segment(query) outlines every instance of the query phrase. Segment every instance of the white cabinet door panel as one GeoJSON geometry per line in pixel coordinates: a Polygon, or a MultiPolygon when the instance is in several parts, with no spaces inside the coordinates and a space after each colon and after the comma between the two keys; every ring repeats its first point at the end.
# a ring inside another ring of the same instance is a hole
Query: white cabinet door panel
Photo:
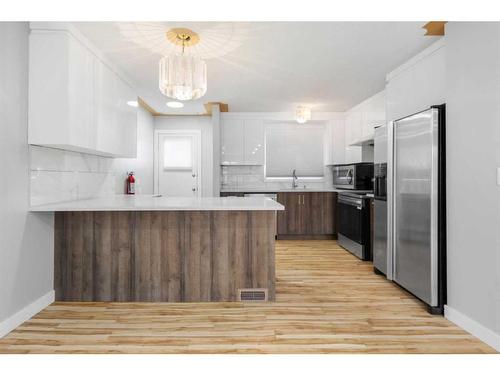
{"type": "Polygon", "coordinates": [[[29,120],[28,142],[33,144],[114,157],[136,157],[136,109],[126,105],[127,101],[137,99],[133,89],[98,57],[98,53],[67,30],[53,30],[33,29],[30,34],[29,85],[29,120]]]}
{"type": "Polygon", "coordinates": [[[345,151],[346,147],[345,140],[345,122],[340,120],[334,120],[332,123],[332,164],[341,164],[345,163],[345,151]]]}
{"type": "Polygon", "coordinates": [[[89,50],[78,41],[69,37],[69,53],[68,90],[67,92],[69,103],[68,102],[70,116],[69,121],[71,125],[71,142],[76,145],[85,148],[91,149],[95,148],[95,136],[92,128],[94,124],[92,116],[93,102],[93,62],[93,57],[89,50]]]}
{"type": "Polygon", "coordinates": [[[244,159],[244,165],[264,165],[264,134],[263,121],[258,119],[246,119],[244,127],[244,140],[245,144],[244,159]]]}
{"type": "Polygon", "coordinates": [[[364,103],[362,110],[363,113],[362,138],[368,138],[374,136],[374,131],[375,127],[385,124],[385,109],[386,105],[385,98],[385,93],[384,91],[373,96],[366,101],[364,103]]]}
{"type": "Polygon", "coordinates": [[[221,164],[226,165],[244,165],[244,152],[245,146],[244,137],[245,123],[243,119],[223,119],[221,130],[222,135],[221,156],[221,164]]]}

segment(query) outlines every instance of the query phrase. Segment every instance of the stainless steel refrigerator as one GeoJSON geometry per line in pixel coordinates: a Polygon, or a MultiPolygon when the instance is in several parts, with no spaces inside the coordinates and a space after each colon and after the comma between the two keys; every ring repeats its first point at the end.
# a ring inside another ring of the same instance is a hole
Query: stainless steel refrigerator
{"type": "Polygon", "coordinates": [[[392,279],[427,304],[430,313],[442,313],[446,297],[446,257],[445,184],[445,108],[443,104],[393,122],[392,127],[393,138],[392,153],[392,191],[389,205],[392,215],[392,279]]]}
{"type": "Polygon", "coordinates": [[[373,258],[374,272],[388,275],[389,279],[391,275],[388,265],[388,235],[389,231],[388,224],[387,201],[387,176],[388,146],[388,127],[385,125],[375,128],[374,141],[374,201],[373,258]]]}

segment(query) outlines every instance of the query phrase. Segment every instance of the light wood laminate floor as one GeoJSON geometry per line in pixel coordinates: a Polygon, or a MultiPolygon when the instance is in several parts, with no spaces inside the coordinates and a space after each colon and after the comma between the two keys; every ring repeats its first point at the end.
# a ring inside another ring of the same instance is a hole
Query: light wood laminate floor
{"type": "Polygon", "coordinates": [[[338,246],[335,241],[278,241],[276,247],[277,281],[277,301],[273,303],[187,303],[183,304],[153,303],[54,303],[12,332],[0,341],[0,353],[347,353],[493,353],[492,349],[442,317],[429,315],[422,304],[412,296],[387,280],[373,273],[371,263],[362,262],[338,246]]]}

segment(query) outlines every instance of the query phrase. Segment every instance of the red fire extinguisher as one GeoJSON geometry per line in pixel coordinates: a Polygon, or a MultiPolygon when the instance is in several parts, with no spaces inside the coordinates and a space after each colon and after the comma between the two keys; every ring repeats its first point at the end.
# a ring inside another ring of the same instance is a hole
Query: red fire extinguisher
{"type": "Polygon", "coordinates": [[[132,195],[135,194],[135,181],[134,172],[129,172],[127,173],[126,188],[126,194],[132,195]]]}

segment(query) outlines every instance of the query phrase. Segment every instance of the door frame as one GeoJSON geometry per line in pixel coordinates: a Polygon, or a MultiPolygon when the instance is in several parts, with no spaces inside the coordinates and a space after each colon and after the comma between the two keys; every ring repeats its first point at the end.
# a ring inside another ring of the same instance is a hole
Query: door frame
{"type": "Polygon", "coordinates": [[[202,181],[201,154],[201,130],[179,130],[181,129],[169,130],[160,129],[154,131],[154,145],[153,149],[154,157],[154,193],[155,195],[159,194],[159,175],[160,169],[159,154],[160,148],[159,139],[161,135],[177,135],[192,136],[194,140],[194,148],[196,151],[197,173],[197,187],[196,185],[197,193],[197,197],[201,197],[202,181]]]}

